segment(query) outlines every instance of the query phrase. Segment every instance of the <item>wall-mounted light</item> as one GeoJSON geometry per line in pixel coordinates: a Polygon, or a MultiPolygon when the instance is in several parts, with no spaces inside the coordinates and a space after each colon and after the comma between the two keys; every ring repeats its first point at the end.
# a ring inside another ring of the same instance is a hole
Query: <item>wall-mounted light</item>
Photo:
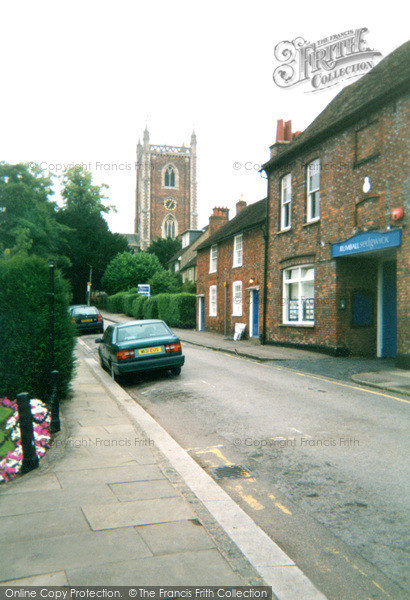
{"type": "Polygon", "coordinates": [[[251,277],[249,280],[249,284],[251,285],[255,284],[255,280],[256,281],[254,277],[251,277]]]}
{"type": "Polygon", "coordinates": [[[340,298],[339,303],[339,309],[341,310],[345,310],[347,305],[346,299],[344,298],[340,298]]]}
{"type": "Polygon", "coordinates": [[[370,178],[366,176],[365,178],[364,176],[363,191],[364,193],[368,193],[370,191],[371,187],[371,185],[370,178]]]}

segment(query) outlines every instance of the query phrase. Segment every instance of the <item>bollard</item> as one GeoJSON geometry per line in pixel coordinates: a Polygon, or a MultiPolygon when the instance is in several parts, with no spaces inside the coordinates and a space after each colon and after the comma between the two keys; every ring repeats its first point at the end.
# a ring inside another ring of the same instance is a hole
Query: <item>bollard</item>
{"type": "Polygon", "coordinates": [[[23,455],[21,473],[26,473],[38,467],[39,465],[39,460],[35,450],[33,423],[29,395],[26,393],[21,393],[17,395],[17,402],[23,455]]]}
{"type": "Polygon", "coordinates": [[[59,374],[57,370],[53,370],[50,374],[50,381],[51,395],[50,397],[51,415],[50,432],[53,433],[59,432],[61,428],[59,412],[59,399],[57,394],[58,376],[59,374]]]}

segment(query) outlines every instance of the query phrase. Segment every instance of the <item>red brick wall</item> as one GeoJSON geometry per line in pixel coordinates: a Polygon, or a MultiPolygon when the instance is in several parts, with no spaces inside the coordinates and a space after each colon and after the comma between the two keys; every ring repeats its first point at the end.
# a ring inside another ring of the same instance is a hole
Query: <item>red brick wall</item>
{"type": "Polygon", "coordinates": [[[224,283],[227,282],[227,333],[233,336],[235,323],[246,323],[245,337],[249,337],[250,299],[250,292],[246,288],[250,287],[250,279],[253,278],[260,289],[259,318],[259,329],[261,333],[262,321],[263,264],[264,242],[262,232],[260,228],[243,233],[243,267],[233,267],[233,258],[234,236],[218,243],[218,260],[216,273],[209,273],[210,247],[198,251],[197,259],[197,293],[205,295],[205,330],[224,333],[225,297],[225,290],[224,283]],[[242,281],[242,316],[233,316],[232,284],[236,281],[242,281]],[[217,317],[209,317],[209,289],[210,285],[217,285],[217,317]]]}
{"type": "MultiPolygon", "coordinates": [[[[375,266],[366,254],[359,255],[358,262],[343,266],[341,259],[331,259],[331,244],[342,241],[361,231],[373,229],[385,231],[388,227],[402,227],[402,246],[397,251],[398,295],[398,352],[405,355],[410,353],[409,326],[410,287],[409,270],[410,243],[405,225],[408,219],[409,205],[405,198],[405,185],[407,165],[406,144],[409,106],[408,99],[403,97],[353,126],[299,156],[287,165],[279,168],[269,176],[270,234],[267,322],[267,339],[276,342],[290,342],[334,348],[346,346],[354,353],[374,354],[376,350],[376,329],[361,330],[349,328],[350,306],[344,312],[338,308],[338,299],[342,296],[348,297],[352,288],[364,282],[373,289],[377,288],[375,266]],[[282,325],[282,270],[287,267],[308,263],[315,264],[315,323],[313,328],[282,325]],[[317,158],[321,159],[321,218],[319,222],[306,225],[306,164],[317,158]],[[292,230],[280,233],[280,178],[288,172],[292,172],[292,230]],[[391,217],[392,208],[403,207],[405,214],[404,220],[394,222],[391,217]],[[362,189],[365,176],[370,178],[372,188],[366,195],[362,189]],[[366,134],[357,134],[367,123],[372,123],[366,134]],[[368,160],[356,163],[356,157],[373,156],[368,160]]],[[[380,252],[376,258],[383,258],[380,252]]]]}

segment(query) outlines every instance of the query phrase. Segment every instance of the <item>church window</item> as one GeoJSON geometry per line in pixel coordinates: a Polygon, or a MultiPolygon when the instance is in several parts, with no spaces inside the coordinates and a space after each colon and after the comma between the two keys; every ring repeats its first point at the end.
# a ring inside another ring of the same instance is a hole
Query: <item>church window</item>
{"type": "Polygon", "coordinates": [[[175,238],[177,234],[176,227],[176,222],[173,216],[172,215],[168,215],[165,220],[164,222],[163,231],[163,237],[166,238],[170,238],[174,239],[175,238]]]}
{"type": "Polygon", "coordinates": [[[165,187],[175,187],[175,172],[172,166],[170,166],[166,169],[165,174],[165,187]]]}

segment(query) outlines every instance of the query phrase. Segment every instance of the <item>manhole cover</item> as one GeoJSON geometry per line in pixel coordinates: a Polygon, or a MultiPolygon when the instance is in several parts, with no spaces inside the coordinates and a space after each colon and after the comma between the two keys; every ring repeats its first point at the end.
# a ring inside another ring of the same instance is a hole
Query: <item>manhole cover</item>
{"type": "Polygon", "coordinates": [[[250,477],[250,473],[243,467],[239,465],[232,465],[220,467],[213,469],[213,474],[217,479],[228,478],[245,478],[250,477]]]}

